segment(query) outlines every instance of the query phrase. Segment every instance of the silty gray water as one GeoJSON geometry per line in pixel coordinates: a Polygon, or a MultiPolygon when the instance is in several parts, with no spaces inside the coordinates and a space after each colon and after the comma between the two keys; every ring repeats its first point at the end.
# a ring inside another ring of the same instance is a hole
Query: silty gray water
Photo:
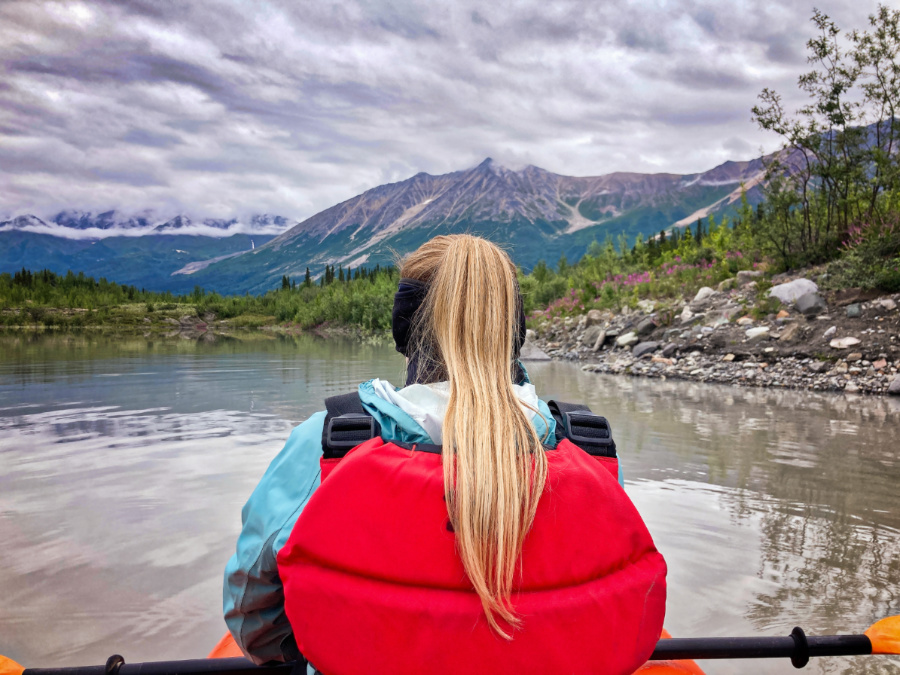
{"type": "MultiPolygon", "coordinates": [[[[114,651],[132,661],[200,657],[221,637],[221,572],[239,530],[241,506],[294,425],[322,406],[323,397],[352,390],[359,381],[377,376],[399,383],[404,363],[391,348],[317,337],[235,339],[212,342],[79,336],[0,337],[0,639],[0,652],[31,666],[101,663],[114,651]]],[[[900,613],[900,401],[595,376],[563,362],[529,366],[541,397],[585,402],[612,420],[629,491],[669,563],[668,629],[679,636],[787,634],[795,624],[817,633],[861,631],[878,617],[900,613]]],[[[897,667],[897,660],[831,659],[812,663],[808,672],[888,673],[897,667]]],[[[794,673],[787,662],[704,662],[709,673],[794,673]]]]}

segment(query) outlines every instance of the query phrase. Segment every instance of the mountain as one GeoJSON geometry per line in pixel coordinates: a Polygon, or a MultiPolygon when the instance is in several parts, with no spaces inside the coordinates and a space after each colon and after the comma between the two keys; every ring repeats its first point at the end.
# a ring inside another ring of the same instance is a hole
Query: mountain
{"type": "Polygon", "coordinates": [[[131,216],[112,211],[97,214],[64,210],[46,221],[31,214],[0,222],[0,272],[13,272],[23,267],[34,270],[46,268],[61,274],[70,270],[150,289],[180,291],[190,290],[196,282],[178,271],[192,272],[204,268],[211,262],[249,251],[267,242],[290,225],[282,216],[258,215],[248,221],[208,219],[196,222],[183,215],[162,219],[149,212],[131,216]]]}
{"type": "Polygon", "coordinates": [[[354,267],[389,263],[437,234],[466,232],[485,236],[506,247],[516,263],[529,270],[541,258],[553,264],[564,253],[571,261],[581,257],[591,242],[626,234],[628,240],[689,224],[706,215],[733,210],[744,186],[752,203],[756,201],[766,157],[750,161],[725,163],[706,172],[691,175],[615,173],[593,177],[575,177],[556,174],[532,165],[516,171],[487,159],[474,168],[436,176],[421,172],[401,182],[379,186],[292,225],[282,216],[258,215],[246,221],[218,219],[195,220],[183,213],[164,218],[147,211],[133,215],[111,211],[95,214],[66,210],[45,221],[31,214],[0,222],[0,273],[27,267],[65,273],[68,269],[157,290],[190,290],[195,285],[225,293],[263,292],[279,285],[283,275],[302,278],[307,267],[317,276],[326,264],[354,267]]]}
{"type": "Polygon", "coordinates": [[[212,263],[195,273],[195,283],[229,292],[259,292],[276,286],[282,276],[301,277],[308,265],[315,275],[328,263],[352,267],[385,264],[437,234],[465,232],[486,236],[506,247],[516,263],[528,269],[541,259],[553,262],[562,254],[577,260],[592,242],[625,233],[630,242],[639,234],[644,236],[695,222],[697,218],[735,208],[744,185],[752,202],[756,199],[757,186],[765,173],[764,158],[741,162],[727,162],[707,172],[692,175],[617,173],[594,177],[574,177],[555,174],[534,166],[515,171],[487,159],[472,169],[436,176],[421,172],[402,182],[379,186],[306,219],[254,251],[212,263]]]}

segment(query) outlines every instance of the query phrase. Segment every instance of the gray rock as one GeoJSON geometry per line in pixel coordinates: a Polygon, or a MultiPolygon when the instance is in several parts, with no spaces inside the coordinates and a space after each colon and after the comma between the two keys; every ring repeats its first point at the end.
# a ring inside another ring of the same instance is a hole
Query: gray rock
{"type": "Polygon", "coordinates": [[[747,339],[752,340],[763,339],[769,336],[769,327],[754,327],[756,328],[751,328],[746,331],[746,335],[747,339]]]}
{"type": "Polygon", "coordinates": [[[631,347],[639,342],[639,336],[633,331],[632,331],[620,336],[616,340],[616,345],[620,347],[631,347]]]}
{"type": "Polygon", "coordinates": [[[797,310],[806,316],[814,316],[822,313],[827,310],[827,304],[821,296],[814,292],[805,294],[796,300],[795,307],[797,310]]]}
{"type": "Polygon", "coordinates": [[[858,303],[854,303],[846,306],[846,316],[849,318],[857,318],[861,316],[861,305],[858,303]]]}
{"type": "Polygon", "coordinates": [[[736,279],[738,286],[745,286],[753,281],[762,277],[763,273],[762,271],[754,270],[744,270],[737,272],[736,279]]]}
{"type": "Polygon", "coordinates": [[[582,343],[587,346],[593,346],[601,332],[604,332],[600,326],[596,325],[590,325],[584,332],[582,336],[582,343]]]}
{"type": "Polygon", "coordinates": [[[550,357],[532,342],[526,341],[522,346],[520,353],[520,360],[525,361],[547,361],[551,360],[550,357]]]}
{"type": "Polygon", "coordinates": [[[874,302],[883,310],[886,311],[892,311],[897,308],[897,304],[893,299],[889,298],[882,298],[874,302]]]}
{"type": "Polygon", "coordinates": [[[891,383],[888,388],[887,393],[891,395],[896,395],[900,396],[900,376],[897,376],[891,383]]]}
{"type": "Polygon", "coordinates": [[[525,340],[528,341],[534,341],[537,337],[535,331],[531,329],[527,329],[526,331],[526,335],[525,340]]]}
{"type": "Polygon", "coordinates": [[[637,325],[636,332],[639,336],[647,335],[651,333],[656,329],[657,325],[652,318],[646,318],[637,325]]]}
{"type": "Polygon", "coordinates": [[[708,287],[703,287],[699,289],[692,302],[698,304],[703,302],[712,296],[716,293],[712,288],[708,287]]]}
{"type": "Polygon", "coordinates": [[[596,339],[591,349],[596,352],[601,349],[605,342],[607,337],[607,333],[605,330],[601,330],[596,339]]]}
{"type": "Polygon", "coordinates": [[[852,337],[845,337],[843,338],[830,340],[829,347],[836,349],[846,349],[857,345],[861,342],[858,338],[852,337]]]}
{"type": "Polygon", "coordinates": [[[823,339],[828,339],[832,337],[836,332],[836,326],[832,326],[828,329],[827,329],[823,335],[823,339]]]}
{"type": "Polygon", "coordinates": [[[590,326],[594,326],[603,323],[603,315],[601,311],[596,309],[592,309],[588,311],[585,320],[585,325],[589,327],[590,326]]]}
{"type": "Polygon", "coordinates": [[[811,363],[806,367],[811,371],[815,373],[819,373],[827,369],[828,363],[821,361],[815,361],[811,363]]]}
{"type": "Polygon", "coordinates": [[[689,306],[685,306],[682,311],[680,317],[681,323],[688,323],[693,319],[694,315],[689,306]]]}
{"type": "Polygon", "coordinates": [[[670,358],[675,353],[677,349],[677,345],[670,342],[663,347],[661,354],[664,358],[670,358]]]}
{"type": "Polygon", "coordinates": [[[783,342],[790,342],[794,340],[798,337],[801,328],[799,324],[793,323],[785,327],[779,336],[779,340],[783,342]]]}
{"type": "Polygon", "coordinates": [[[646,354],[649,354],[655,351],[659,348],[659,342],[643,342],[638,344],[633,348],[632,353],[633,357],[637,359],[640,358],[646,354]]]}
{"type": "Polygon", "coordinates": [[[777,298],[784,304],[789,304],[794,302],[802,296],[808,293],[817,293],[819,287],[813,282],[806,279],[798,279],[791,282],[780,284],[771,288],[768,295],[777,298]]]}
{"type": "Polygon", "coordinates": [[[724,280],[718,284],[717,289],[718,292],[724,292],[732,289],[736,287],[736,279],[732,278],[724,280]]]}

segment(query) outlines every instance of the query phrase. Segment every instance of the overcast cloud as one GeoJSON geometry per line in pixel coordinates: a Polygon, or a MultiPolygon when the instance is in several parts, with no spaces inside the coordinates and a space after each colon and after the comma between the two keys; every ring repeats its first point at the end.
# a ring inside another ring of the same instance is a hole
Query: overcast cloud
{"type": "MultiPolygon", "coordinates": [[[[804,2],[734,2],[681,0],[641,2],[527,0],[511,2],[259,2],[116,0],[89,2],[3,0],[0,9],[0,217],[28,213],[47,216],[60,209],[183,212],[196,216],[228,218],[266,212],[301,219],[377,185],[402,180],[420,171],[438,174],[474,166],[487,156],[514,169],[530,163],[566,175],[596,175],[617,171],[690,173],[707,170],[728,159],[749,159],[779,146],[777,139],[756,129],[749,112],[763,86],[780,90],[790,108],[801,104],[795,80],[806,68],[805,42],[812,34],[812,5],[804,2]]],[[[875,1],[816,3],[845,29],[864,28],[875,1]]]]}

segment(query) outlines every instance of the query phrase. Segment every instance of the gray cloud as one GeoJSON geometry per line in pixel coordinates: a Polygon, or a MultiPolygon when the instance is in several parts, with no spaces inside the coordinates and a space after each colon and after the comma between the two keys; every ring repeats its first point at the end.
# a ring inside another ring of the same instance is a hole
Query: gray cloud
{"type": "MultiPolygon", "coordinates": [[[[749,111],[763,86],[780,90],[790,108],[802,104],[795,80],[804,69],[811,8],[787,3],[721,3],[710,0],[676,0],[672,2],[600,3],[589,0],[528,0],[489,4],[468,0],[440,3],[411,0],[395,3],[339,0],[330,4],[289,1],[160,3],[147,0],[8,0],[0,5],[0,216],[31,212],[46,216],[64,208],[181,211],[204,217],[240,217],[266,211],[300,219],[381,183],[403,179],[419,171],[441,173],[473,166],[487,156],[515,167],[531,163],[567,175],[595,175],[616,171],[693,173],[777,147],[777,140],[755,129],[749,111]]],[[[847,29],[863,27],[875,1],[828,0],[819,6],[847,29]]]]}

